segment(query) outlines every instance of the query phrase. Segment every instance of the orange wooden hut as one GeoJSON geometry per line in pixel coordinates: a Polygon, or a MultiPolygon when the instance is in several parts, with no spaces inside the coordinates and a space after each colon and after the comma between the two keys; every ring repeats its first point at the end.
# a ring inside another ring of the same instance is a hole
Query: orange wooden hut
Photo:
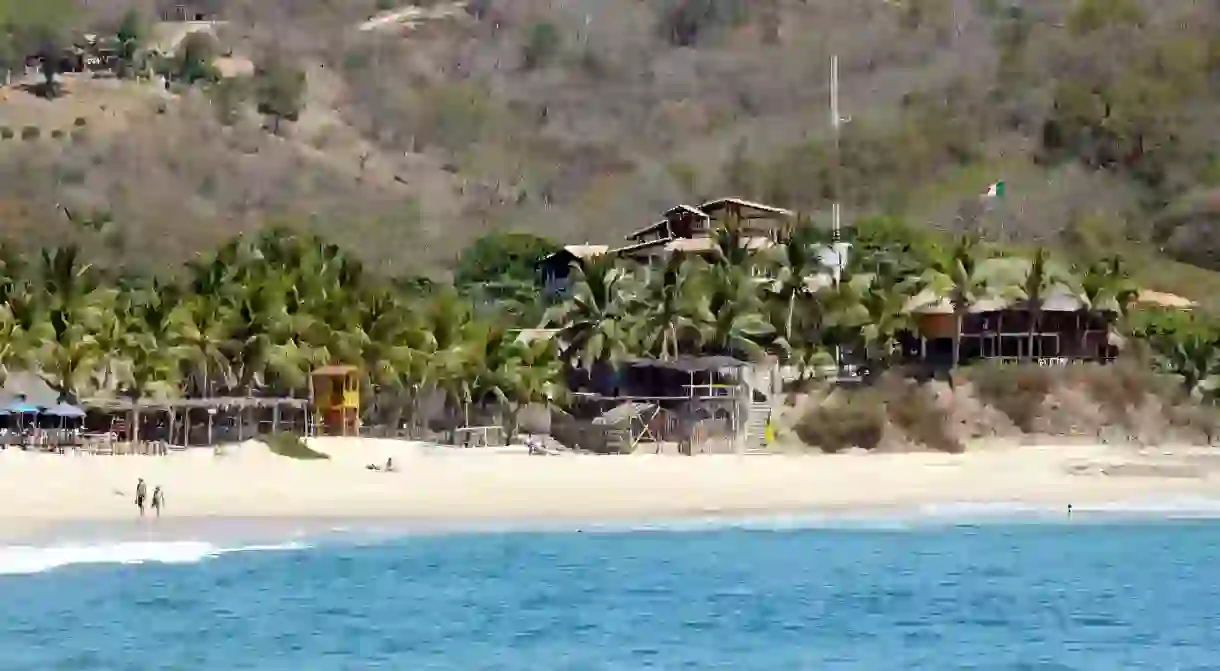
{"type": "Polygon", "coordinates": [[[315,369],[311,375],[311,398],[319,435],[355,436],[359,433],[360,399],[360,372],[357,367],[348,365],[330,365],[315,369]]]}

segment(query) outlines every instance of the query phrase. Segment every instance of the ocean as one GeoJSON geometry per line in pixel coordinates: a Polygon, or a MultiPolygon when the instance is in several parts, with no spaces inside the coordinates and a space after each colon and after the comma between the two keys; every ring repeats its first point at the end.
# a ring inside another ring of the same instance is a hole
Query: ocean
{"type": "Polygon", "coordinates": [[[157,537],[0,547],[0,669],[7,671],[131,671],[158,670],[342,671],[384,669],[411,671],[632,671],[646,669],[823,670],[1200,671],[1220,668],[1220,520],[1078,515],[1070,522],[1058,517],[969,519],[944,515],[837,522],[797,518],[728,523],[588,527],[582,530],[428,533],[386,528],[301,534],[263,543],[240,542],[210,529],[211,540],[157,537]]]}

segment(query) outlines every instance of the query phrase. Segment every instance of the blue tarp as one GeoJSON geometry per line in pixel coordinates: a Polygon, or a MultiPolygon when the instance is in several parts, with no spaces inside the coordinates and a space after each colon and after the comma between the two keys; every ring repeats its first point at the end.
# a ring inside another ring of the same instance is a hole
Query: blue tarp
{"type": "Polygon", "coordinates": [[[61,403],[53,407],[45,410],[44,414],[65,418],[82,418],[86,416],[85,411],[80,408],[70,404],[65,403],[61,403]]]}

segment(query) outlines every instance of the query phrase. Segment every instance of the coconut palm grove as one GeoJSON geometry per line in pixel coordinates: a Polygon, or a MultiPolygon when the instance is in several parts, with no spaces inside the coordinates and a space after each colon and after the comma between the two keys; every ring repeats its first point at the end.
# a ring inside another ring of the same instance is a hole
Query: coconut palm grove
{"type": "Polygon", "coordinates": [[[1194,397],[1209,396],[1218,372],[1216,332],[1205,314],[1136,306],[1136,288],[1116,257],[1077,267],[1033,249],[1021,277],[987,275],[987,259],[1020,256],[1020,252],[970,238],[948,239],[886,219],[865,220],[846,233],[854,248],[838,282],[816,281],[828,273],[817,252],[829,241],[829,231],[800,218],[768,249],[747,250],[731,223],[715,231],[711,255],[673,255],[660,264],[636,265],[605,254],[576,266],[565,290],[549,296],[535,282],[533,267],[555,244],[526,236],[495,234],[467,250],[453,282],[378,275],[331,242],[279,229],[238,237],[167,278],[122,273],[85,263],[77,247],[50,248],[26,257],[7,248],[0,256],[0,362],[5,370],[35,372],[68,403],[104,398],[140,399],[263,395],[304,396],[311,369],[328,364],[351,364],[361,370],[366,424],[422,425],[418,401],[426,395],[444,395],[447,413],[493,409],[507,424],[526,403],[564,404],[565,372],[638,358],[719,355],[755,362],[767,356],[800,373],[789,383],[815,385],[835,375],[835,357],[851,357],[876,378],[903,373],[900,339],[912,329],[912,306],[931,297],[947,300],[959,325],[951,366],[959,366],[960,323],[971,305],[988,298],[1026,301],[1032,313],[1053,292],[1069,292],[1094,310],[1114,311],[1129,342],[1122,355],[1175,376],[1194,397]],[[521,332],[541,327],[554,337],[521,338],[521,332]]]}

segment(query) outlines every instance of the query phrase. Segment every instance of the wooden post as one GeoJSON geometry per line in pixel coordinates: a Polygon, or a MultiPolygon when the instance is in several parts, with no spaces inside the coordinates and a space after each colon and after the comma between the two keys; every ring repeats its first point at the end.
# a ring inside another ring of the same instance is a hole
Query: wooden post
{"type": "Polygon", "coordinates": [[[183,447],[190,447],[190,406],[184,406],[183,427],[183,447]]]}
{"type": "Polygon", "coordinates": [[[280,411],[280,407],[278,402],[273,403],[272,424],[272,434],[277,434],[279,430],[280,411]]]}
{"type": "Polygon", "coordinates": [[[244,406],[239,406],[236,414],[238,429],[238,442],[244,442],[244,406]]]}

